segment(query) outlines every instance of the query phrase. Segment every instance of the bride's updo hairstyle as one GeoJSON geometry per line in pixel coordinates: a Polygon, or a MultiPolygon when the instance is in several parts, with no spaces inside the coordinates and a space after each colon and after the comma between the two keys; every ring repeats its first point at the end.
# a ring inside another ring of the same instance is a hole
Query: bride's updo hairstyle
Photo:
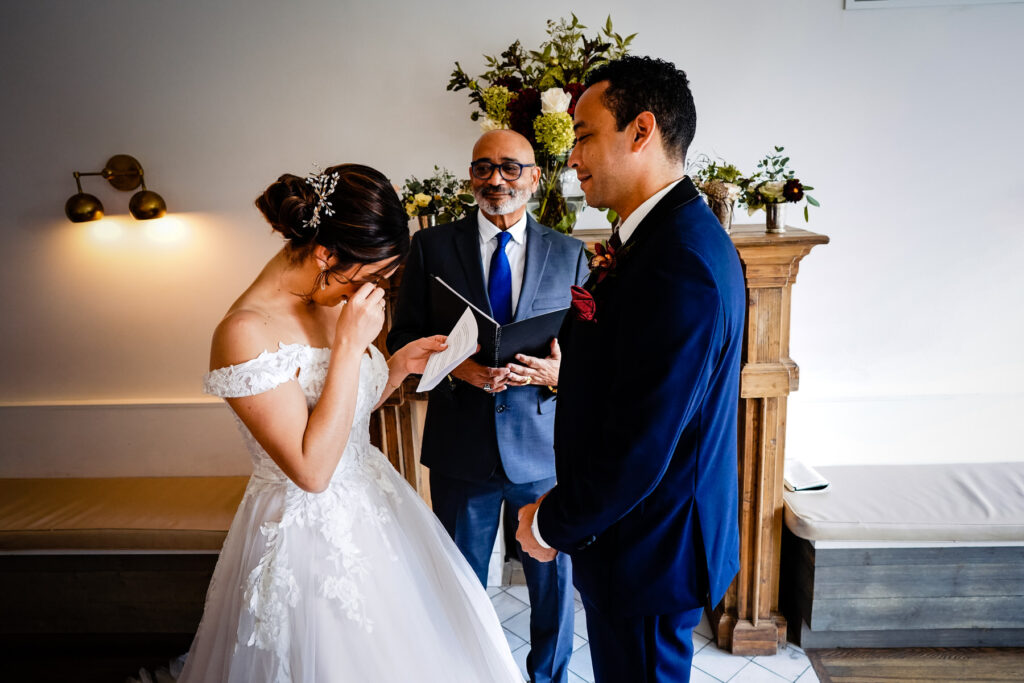
{"type": "Polygon", "coordinates": [[[274,230],[282,234],[288,242],[288,250],[294,262],[307,257],[316,245],[324,246],[338,261],[331,271],[342,271],[356,265],[369,264],[397,256],[399,261],[404,259],[409,249],[408,217],[391,182],[376,169],[356,164],[342,164],[327,168],[319,178],[338,176],[332,192],[322,199],[308,179],[289,174],[282,175],[257,198],[255,204],[274,230]]]}

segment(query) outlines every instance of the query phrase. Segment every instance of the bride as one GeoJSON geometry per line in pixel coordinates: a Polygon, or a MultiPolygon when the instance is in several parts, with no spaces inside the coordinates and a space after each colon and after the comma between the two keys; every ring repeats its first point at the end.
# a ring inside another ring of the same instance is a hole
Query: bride
{"type": "Polygon", "coordinates": [[[445,347],[443,336],[415,340],[387,359],[372,345],[384,322],[384,292],[378,285],[393,273],[409,249],[407,217],[392,186],[382,174],[365,166],[343,164],[306,179],[284,174],[257,199],[256,206],[287,242],[230,309],[214,333],[205,391],[225,398],[237,418],[255,469],[227,536],[207,593],[204,615],[178,681],[242,682],[523,682],[497,618],[480,583],[436,518],[369,440],[369,416],[410,373],[422,372],[428,355],[445,347]]]}

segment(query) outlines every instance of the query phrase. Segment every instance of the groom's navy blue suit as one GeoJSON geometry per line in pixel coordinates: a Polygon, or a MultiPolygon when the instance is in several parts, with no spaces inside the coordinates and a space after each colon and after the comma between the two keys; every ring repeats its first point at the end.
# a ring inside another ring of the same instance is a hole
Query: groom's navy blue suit
{"type": "Polygon", "coordinates": [[[717,605],[738,569],[736,425],[741,346],[746,305],[744,279],[735,247],[686,177],[656,204],[619,250],[615,267],[598,282],[596,271],[587,284],[596,305],[595,319],[587,321],[569,312],[560,334],[562,352],[555,440],[558,485],[539,506],[538,529],[544,541],[572,557],[574,580],[586,605],[591,638],[616,643],[606,648],[592,647],[599,680],[674,680],[662,671],[689,671],[688,653],[640,657],[648,671],[636,671],[637,661],[618,661],[619,643],[634,636],[648,648],[662,629],[681,633],[694,625],[706,600],[717,605]]]}
{"type": "MultiPolygon", "coordinates": [[[[515,386],[493,395],[459,380],[443,382],[430,393],[420,459],[431,470],[431,493],[434,510],[482,581],[486,584],[487,566],[496,535],[501,500],[508,502],[506,513],[515,519],[518,508],[535,500],[555,484],[553,438],[556,397],[546,386],[515,386]]],[[[463,220],[418,231],[413,237],[387,347],[394,350],[419,337],[450,332],[431,316],[430,279],[437,275],[482,311],[491,312],[482,263],[477,216],[473,214],[463,220]]],[[[535,681],[567,681],[568,660],[572,650],[574,611],[569,558],[553,563],[540,563],[521,553],[531,600],[531,651],[527,666],[535,681]]],[[[588,270],[582,243],[539,224],[527,215],[526,262],[514,320],[522,320],[570,305],[570,287],[585,280],[588,270]]]]}

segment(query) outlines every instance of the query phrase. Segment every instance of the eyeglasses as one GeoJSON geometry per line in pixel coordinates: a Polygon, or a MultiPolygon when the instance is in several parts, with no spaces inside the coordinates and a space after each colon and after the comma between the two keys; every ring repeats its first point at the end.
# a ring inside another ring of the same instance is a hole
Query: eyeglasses
{"type": "Polygon", "coordinates": [[[499,171],[501,178],[507,181],[513,181],[517,180],[521,177],[523,169],[529,167],[533,167],[537,164],[525,164],[509,161],[502,162],[501,164],[495,164],[485,160],[479,160],[471,163],[470,166],[472,174],[475,178],[482,180],[487,180],[492,177],[495,169],[499,171]]]}

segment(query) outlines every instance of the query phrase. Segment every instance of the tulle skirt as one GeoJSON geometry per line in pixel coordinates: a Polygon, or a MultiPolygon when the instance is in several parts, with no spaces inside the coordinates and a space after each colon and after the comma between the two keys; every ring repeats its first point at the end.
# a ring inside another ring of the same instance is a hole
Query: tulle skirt
{"type": "Polygon", "coordinates": [[[208,590],[203,618],[178,681],[183,683],[336,682],[383,683],[499,683],[523,680],[486,592],[436,517],[375,448],[341,467],[330,487],[320,495],[305,492],[286,481],[253,477],[229,531],[208,590]]]}

